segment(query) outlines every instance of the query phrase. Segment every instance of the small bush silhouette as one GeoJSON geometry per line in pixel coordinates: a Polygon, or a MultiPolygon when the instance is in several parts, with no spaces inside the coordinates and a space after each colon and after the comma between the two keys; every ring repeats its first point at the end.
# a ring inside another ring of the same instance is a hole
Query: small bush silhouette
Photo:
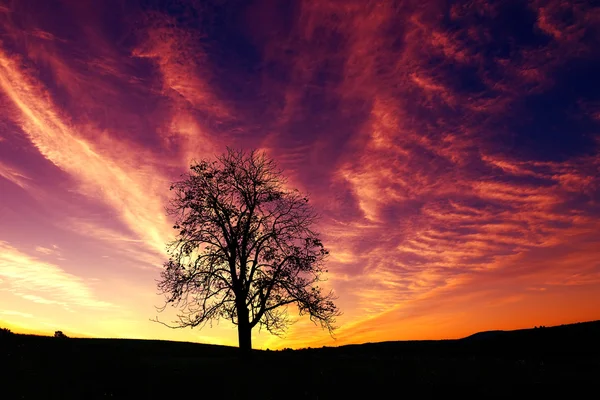
{"type": "Polygon", "coordinates": [[[0,337],[7,337],[13,335],[13,333],[10,329],[6,328],[0,328],[0,337]]]}
{"type": "Polygon", "coordinates": [[[54,336],[56,338],[68,338],[68,336],[67,336],[61,331],[55,331],[54,336]]]}

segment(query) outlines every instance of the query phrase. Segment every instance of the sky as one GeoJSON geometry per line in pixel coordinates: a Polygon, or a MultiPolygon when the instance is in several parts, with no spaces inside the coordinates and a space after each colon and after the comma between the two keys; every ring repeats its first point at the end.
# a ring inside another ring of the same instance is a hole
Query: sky
{"type": "Polygon", "coordinates": [[[164,208],[170,195],[169,184],[185,172],[191,161],[212,157],[230,147],[263,150],[283,168],[290,186],[305,192],[322,217],[317,227],[329,252],[327,287],[335,291],[342,314],[334,339],[305,318],[293,323],[282,339],[255,330],[253,338],[255,348],[314,347],[392,340],[457,338],[488,329],[514,329],[600,319],[600,9],[585,1],[402,1],[332,0],[306,1],[0,0],[0,325],[21,332],[53,333],[57,329],[73,336],[151,338],[237,345],[236,327],[224,321],[201,329],[172,330],[150,320],[156,317],[169,323],[174,311],[156,312],[163,302],[156,289],[168,241],[176,234],[164,208]]]}

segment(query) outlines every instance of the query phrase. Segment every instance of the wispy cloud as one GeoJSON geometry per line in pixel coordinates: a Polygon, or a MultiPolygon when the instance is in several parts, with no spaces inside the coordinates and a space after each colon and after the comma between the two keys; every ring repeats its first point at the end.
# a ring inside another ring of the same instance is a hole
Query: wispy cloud
{"type": "Polygon", "coordinates": [[[57,265],[41,261],[22,252],[5,242],[0,242],[0,276],[3,288],[24,299],[43,304],[59,305],[66,308],[109,308],[114,306],[109,302],[97,299],[84,280],[63,270],[57,265]]]}
{"type": "Polygon", "coordinates": [[[61,252],[59,247],[56,245],[52,245],[52,247],[51,248],[40,246],[36,246],[35,251],[45,255],[51,255],[59,257],[61,256],[61,252]]]}
{"type": "Polygon", "coordinates": [[[0,314],[10,316],[15,316],[23,318],[33,318],[35,317],[31,314],[13,310],[2,310],[1,312],[0,310],[0,314]]]}
{"type": "MultiPolygon", "coordinates": [[[[20,71],[17,61],[0,52],[0,86],[21,112],[18,120],[32,142],[44,157],[80,181],[80,189],[87,195],[105,202],[116,209],[125,223],[144,240],[154,251],[163,252],[168,226],[164,214],[160,193],[167,184],[167,179],[151,164],[135,165],[140,149],[128,148],[128,154],[118,140],[112,139],[103,146],[111,146],[112,153],[106,154],[107,147],[99,146],[86,140],[74,127],[63,121],[59,112],[45,94],[42,88],[38,86],[20,71]],[[125,154],[136,155],[132,157],[125,154]]],[[[81,130],[93,129],[82,125],[81,130]]]]}
{"type": "Polygon", "coordinates": [[[1,177],[22,188],[23,189],[27,189],[29,186],[29,178],[24,174],[17,169],[11,166],[7,165],[0,160],[0,177],[1,177]]]}

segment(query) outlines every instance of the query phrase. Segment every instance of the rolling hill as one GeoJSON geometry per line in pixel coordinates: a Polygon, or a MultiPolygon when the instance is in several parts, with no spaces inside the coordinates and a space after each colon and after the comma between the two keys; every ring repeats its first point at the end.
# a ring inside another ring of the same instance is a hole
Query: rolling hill
{"type": "Polygon", "coordinates": [[[481,332],[458,340],[384,342],[313,349],[273,351],[255,351],[251,360],[239,360],[237,349],[232,347],[168,341],[123,339],[75,339],[13,334],[0,336],[0,353],[3,373],[0,382],[3,398],[36,399],[156,398],[218,395],[222,398],[252,398],[269,399],[292,398],[325,399],[399,391],[436,395],[455,393],[492,397],[520,394],[525,390],[551,394],[557,386],[579,389],[598,384],[600,370],[600,320],[575,324],[511,331],[495,331],[481,332]]]}

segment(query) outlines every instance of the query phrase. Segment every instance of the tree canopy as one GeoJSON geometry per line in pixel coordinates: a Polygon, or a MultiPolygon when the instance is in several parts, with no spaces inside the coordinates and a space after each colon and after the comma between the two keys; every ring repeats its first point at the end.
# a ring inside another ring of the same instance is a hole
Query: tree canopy
{"type": "Polygon", "coordinates": [[[176,239],[168,245],[169,260],[165,263],[158,286],[166,301],[162,311],[169,304],[179,309],[178,318],[170,327],[196,327],[220,319],[226,319],[237,325],[240,349],[251,350],[251,330],[257,325],[276,335],[281,335],[291,323],[287,306],[295,306],[300,315],[308,315],[311,320],[332,333],[336,317],[341,314],[334,303],[335,297],[331,291],[326,293],[317,285],[323,278],[328,253],[314,228],[318,215],[309,204],[309,199],[296,190],[286,188],[286,179],[274,161],[261,152],[229,149],[213,161],[207,160],[192,163],[190,170],[169,187],[174,194],[166,211],[175,221],[176,239]]]}

